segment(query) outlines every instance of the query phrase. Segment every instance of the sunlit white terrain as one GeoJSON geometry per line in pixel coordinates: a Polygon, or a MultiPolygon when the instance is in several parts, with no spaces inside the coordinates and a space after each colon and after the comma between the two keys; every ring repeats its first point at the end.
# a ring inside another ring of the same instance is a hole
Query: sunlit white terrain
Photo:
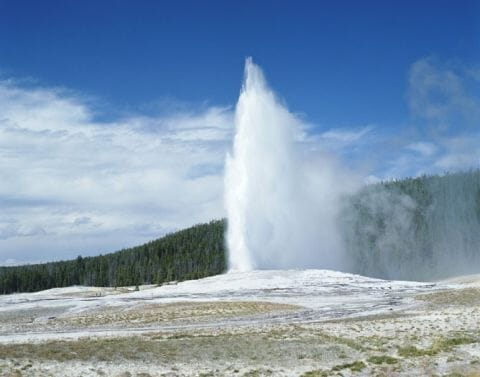
{"type": "Polygon", "coordinates": [[[196,376],[200,373],[218,376],[239,375],[269,375],[294,376],[309,372],[333,374],[339,370],[344,375],[368,375],[382,372],[408,376],[457,371],[468,373],[474,371],[480,359],[480,293],[478,275],[446,282],[426,283],[381,280],[326,270],[265,270],[230,273],[194,281],[187,281],[165,285],[115,288],[79,287],[60,288],[34,293],[15,294],[0,296],[0,352],[3,362],[2,370],[11,371],[22,368],[22,375],[33,376],[64,375],[77,376],[103,374],[117,376],[131,376],[133,372],[151,376],[172,375],[196,376]]]}
{"type": "MultiPolygon", "coordinates": [[[[262,271],[237,272],[196,280],[187,281],[158,287],[144,286],[141,290],[127,289],[127,293],[109,288],[81,287],[58,288],[35,293],[26,293],[0,296],[0,315],[16,318],[15,313],[29,313],[30,323],[17,323],[13,329],[2,323],[2,342],[26,340],[68,338],[74,336],[91,334],[102,335],[123,334],[126,326],[132,331],[161,330],[162,326],[156,326],[151,329],[131,323],[123,323],[117,328],[113,327],[88,329],[74,328],[68,331],[47,326],[56,320],[114,308],[118,310],[126,310],[147,304],[166,304],[182,302],[214,302],[218,301],[241,302],[269,302],[277,304],[295,305],[299,307],[286,316],[283,312],[280,316],[270,315],[244,319],[245,324],[274,322],[278,320],[296,322],[321,321],[388,312],[392,310],[402,310],[413,306],[412,295],[419,293],[448,287],[447,285],[426,283],[387,281],[327,270],[264,270],[262,271]],[[25,325],[25,332],[17,331],[25,325]]],[[[189,328],[196,326],[217,326],[217,321],[209,321],[195,325],[185,324],[189,328]]],[[[239,319],[235,318],[232,323],[223,319],[219,322],[223,325],[239,325],[239,319]]],[[[169,323],[165,329],[171,328],[169,323]]]]}

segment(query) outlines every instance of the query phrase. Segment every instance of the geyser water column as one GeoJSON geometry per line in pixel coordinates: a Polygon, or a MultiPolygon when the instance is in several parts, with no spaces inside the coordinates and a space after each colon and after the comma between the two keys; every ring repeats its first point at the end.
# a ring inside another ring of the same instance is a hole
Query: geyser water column
{"type": "Polygon", "coordinates": [[[229,270],[246,271],[254,269],[319,267],[324,268],[341,268],[340,238],[336,226],[340,190],[336,182],[337,172],[333,172],[333,166],[324,159],[312,164],[307,162],[298,146],[297,136],[301,135],[301,125],[297,118],[281,105],[267,85],[261,70],[248,57],[245,67],[245,76],[235,115],[235,134],[232,154],[226,156],[225,177],[225,203],[228,221],[226,238],[229,252],[229,270]]]}
{"type": "Polygon", "coordinates": [[[294,162],[295,158],[293,148],[294,133],[296,125],[295,119],[282,107],[278,104],[273,93],[268,89],[260,68],[253,64],[250,57],[246,60],[244,84],[238,102],[235,115],[236,134],[234,139],[233,156],[226,156],[225,199],[228,219],[227,238],[230,269],[243,271],[250,270],[264,264],[273,252],[272,248],[280,236],[279,221],[283,221],[290,216],[287,209],[295,188],[291,181],[291,176],[294,172],[294,162]]]}

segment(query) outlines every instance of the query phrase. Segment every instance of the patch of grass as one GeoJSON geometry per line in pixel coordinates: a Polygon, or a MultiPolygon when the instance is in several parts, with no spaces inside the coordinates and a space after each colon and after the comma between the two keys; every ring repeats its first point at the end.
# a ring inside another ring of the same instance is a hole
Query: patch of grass
{"type": "Polygon", "coordinates": [[[414,346],[404,346],[406,347],[402,347],[398,348],[398,355],[405,358],[416,357],[427,356],[431,356],[435,355],[434,351],[431,349],[420,349],[414,346]]]}
{"type": "Polygon", "coordinates": [[[252,377],[269,376],[273,375],[273,372],[269,369],[253,369],[243,374],[243,377],[252,377]]]}
{"type": "Polygon", "coordinates": [[[126,371],[117,376],[118,377],[132,377],[132,374],[128,371],[126,371]]]}
{"type": "Polygon", "coordinates": [[[26,370],[32,367],[34,365],[31,363],[29,363],[25,365],[20,369],[25,370],[26,370]]]}
{"type": "MultiPolygon", "coordinates": [[[[0,345],[0,354],[13,359],[21,359],[27,357],[44,360],[52,360],[62,362],[72,360],[99,360],[103,361],[119,359],[133,359],[140,360],[147,353],[154,353],[159,352],[155,348],[154,344],[159,342],[147,341],[137,337],[127,338],[81,339],[77,341],[52,341],[41,344],[30,343],[10,345],[6,344],[0,345]]],[[[164,354],[168,355],[170,350],[166,349],[164,354]]]]}
{"type": "Polygon", "coordinates": [[[370,357],[367,361],[373,364],[378,364],[376,365],[385,364],[394,364],[398,363],[398,359],[387,355],[383,355],[379,356],[374,356],[370,357]]]}
{"type": "Polygon", "coordinates": [[[443,291],[423,294],[416,296],[416,299],[424,301],[434,305],[449,306],[476,306],[480,305],[480,288],[466,288],[464,289],[443,291]]]}
{"type": "Polygon", "coordinates": [[[316,370],[311,370],[313,371],[308,371],[302,374],[300,377],[328,377],[328,376],[330,373],[326,371],[316,370]]]}
{"type": "MultiPolygon", "coordinates": [[[[74,341],[58,340],[42,343],[6,344],[0,344],[0,359],[20,360],[24,359],[43,360],[62,362],[74,360],[85,361],[109,361],[123,360],[146,361],[154,360],[161,363],[172,364],[187,362],[192,363],[206,360],[216,360],[220,364],[233,365],[239,360],[255,360],[255,364],[263,365],[264,360],[269,360],[275,365],[287,366],[298,362],[298,354],[307,359],[321,360],[325,358],[336,349],[337,345],[327,341],[321,336],[314,335],[308,336],[299,335],[286,330],[282,331],[277,330],[273,337],[268,329],[263,332],[252,331],[224,332],[220,330],[214,334],[199,332],[159,333],[112,338],[81,338],[74,341]]],[[[346,353],[346,347],[344,346],[339,350],[346,353]]]]}
{"type": "Polygon", "coordinates": [[[460,345],[475,343],[477,341],[473,338],[468,336],[461,336],[457,337],[449,338],[445,339],[441,339],[438,343],[434,343],[434,347],[436,346],[439,348],[449,350],[454,347],[460,345]]]}
{"type": "Polygon", "coordinates": [[[358,351],[364,351],[365,349],[361,344],[351,339],[342,337],[324,334],[321,336],[327,341],[334,344],[341,344],[349,347],[358,351]]]}
{"type": "Polygon", "coordinates": [[[360,324],[364,322],[380,321],[383,320],[390,321],[402,318],[411,317],[410,314],[394,312],[389,313],[373,314],[356,317],[336,319],[330,319],[325,321],[324,323],[348,324],[360,324]]]}
{"type": "Polygon", "coordinates": [[[344,369],[349,369],[354,372],[358,372],[362,370],[366,367],[366,364],[362,361],[353,361],[355,362],[343,364],[335,366],[330,370],[335,371],[340,371],[344,369]]]}
{"type": "Polygon", "coordinates": [[[450,351],[455,347],[461,345],[474,343],[477,341],[473,338],[468,336],[464,336],[460,335],[455,337],[447,338],[441,338],[434,341],[430,348],[424,349],[420,349],[414,346],[399,347],[398,354],[404,358],[409,357],[434,356],[441,352],[445,352],[450,351]]]}
{"type": "Polygon", "coordinates": [[[54,319],[51,323],[65,328],[74,327],[88,327],[103,326],[107,325],[112,326],[128,326],[153,325],[162,323],[181,322],[190,322],[201,321],[207,319],[214,319],[240,317],[278,312],[286,312],[299,310],[298,306],[286,304],[279,304],[267,302],[235,302],[223,301],[221,302],[184,302],[161,304],[147,304],[140,307],[136,306],[129,308],[125,310],[114,307],[107,307],[97,311],[58,318],[54,319]]]}

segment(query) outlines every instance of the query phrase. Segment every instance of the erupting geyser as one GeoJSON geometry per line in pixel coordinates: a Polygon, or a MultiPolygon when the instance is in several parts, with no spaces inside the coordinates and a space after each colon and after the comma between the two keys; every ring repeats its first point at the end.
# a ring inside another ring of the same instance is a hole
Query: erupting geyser
{"type": "Polygon", "coordinates": [[[334,168],[332,163],[325,157],[305,155],[305,151],[298,148],[298,140],[302,133],[301,125],[294,115],[278,102],[274,94],[268,87],[261,71],[249,57],[246,61],[244,82],[235,112],[235,135],[232,155],[227,155],[225,171],[225,202],[228,220],[227,243],[229,254],[229,266],[231,270],[246,271],[253,269],[318,267],[341,269],[341,238],[336,224],[342,185],[337,183],[341,175],[334,168]]]}
{"type": "Polygon", "coordinates": [[[435,177],[425,177],[361,187],[354,175],[340,168],[332,157],[308,147],[301,122],[280,103],[267,85],[260,68],[247,58],[245,69],[245,77],[235,114],[235,135],[232,154],[227,155],[225,170],[225,202],[228,220],[227,237],[230,270],[245,271],[256,269],[316,268],[335,269],[391,279],[436,279],[457,274],[478,272],[480,264],[480,170],[435,177]]]}

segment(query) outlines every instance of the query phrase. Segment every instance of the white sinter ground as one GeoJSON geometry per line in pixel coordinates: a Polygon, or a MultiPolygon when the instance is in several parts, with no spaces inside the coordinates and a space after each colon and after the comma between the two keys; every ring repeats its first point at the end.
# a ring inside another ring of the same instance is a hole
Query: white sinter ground
{"type": "Polygon", "coordinates": [[[234,272],[198,280],[160,286],[141,286],[138,292],[134,287],[122,288],[70,287],[38,292],[0,296],[0,375],[43,376],[200,376],[300,376],[308,372],[305,376],[353,375],[393,375],[405,376],[446,375],[453,373],[469,376],[480,370],[480,277],[474,276],[434,283],[387,281],[327,270],[259,270],[247,272],[234,272]]]}
{"type": "MultiPolygon", "coordinates": [[[[126,309],[146,304],[164,304],[180,302],[244,301],[254,301],[296,305],[303,309],[288,316],[282,315],[279,319],[297,322],[318,321],[362,315],[377,314],[394,310],[403,310],[415,304],[412,295],[433,290],[455,286],[442,284],[400,281],[388,281],[327,270],[259,270],[247,272],[236,272],[195,280],[160,286],[143,286],[139,292],[130,287],[128,293],[121,293],[110,288],[80,287],[57,288],[35,293],[25,293],[0,296],[0,327],[2,317],[17,312],[31,311],[33,316],[38,313],[33,320],[40,323],[59,318],[83,314],[108,308],[126,309]]],[[[0,342],[33,341],[38,338],[47,339],[70,338],[72,334],[65,330],[37,331],[30,329],[25,332],[13,332],[9,326],[0,328],[0,342]]],[[[123,335],[128,334],[123,325],[119,328],[97,328],[93,330],[72,328],[71,332],[76,336],[83,334],[94,335],[114,334],[123,335]]],[[[278,321],[275,315],[254,319],[261,322],[278,321]]],[[[140,326],[137,330],[146,331],[145,326],[140,326]]],[[[130,325],[129,331],[135,331],[135,326],[130,325]]],[[[157,331],[159,326],[152,328],[157,331]]],[[[238,318],[233,323],[238,324],[238,318]]]]}

